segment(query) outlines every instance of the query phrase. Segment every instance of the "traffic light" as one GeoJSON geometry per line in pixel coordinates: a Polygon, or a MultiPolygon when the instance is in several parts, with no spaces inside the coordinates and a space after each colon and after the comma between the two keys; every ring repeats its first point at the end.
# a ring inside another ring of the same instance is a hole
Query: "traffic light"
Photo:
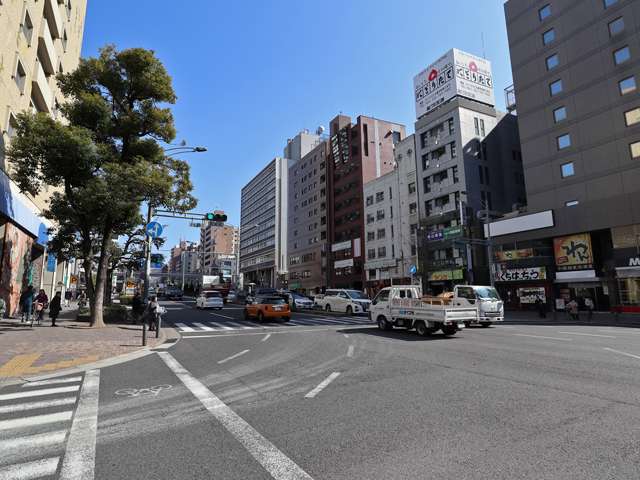
{"type": "Polygon", "coordinates": [[[226,222],[227,220],[227,216],[226,214],[212,213],[208,213],[204,216],[207,221],[222,222],[226,222]]]}

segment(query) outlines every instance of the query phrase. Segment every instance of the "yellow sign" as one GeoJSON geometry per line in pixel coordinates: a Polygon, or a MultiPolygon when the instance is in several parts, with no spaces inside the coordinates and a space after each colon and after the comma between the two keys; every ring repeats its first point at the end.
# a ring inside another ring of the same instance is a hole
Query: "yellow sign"
{"type": "Polygon", "coordinates": [[[519,259],[528,258],[533,256],[533,249],[529,248],[529,249],[510,250],[502,251],[495,251],[495,259],[502,262],[506,261],[519,259]]]}
{"type": "Polygon", "coordinates": [[[77,284],[78,279],[76,275],[71,275],[70,278],[70,284],[73,285],[77,284]]]}
{"type": "Polygon", "coordinates": [[[457,280],[461,280],[463,277],[463,272],[460,268],[455,270],[447,270],[431,272],[429,274],[428,281],[440,281],[457,280]]]}
{"type": "Polygon", "coordinates": [[[554,252],[556,264],[559,270],[580,270],[593,268],[593,255],[590,234],[584,233],[554,239],[554,252]]]}

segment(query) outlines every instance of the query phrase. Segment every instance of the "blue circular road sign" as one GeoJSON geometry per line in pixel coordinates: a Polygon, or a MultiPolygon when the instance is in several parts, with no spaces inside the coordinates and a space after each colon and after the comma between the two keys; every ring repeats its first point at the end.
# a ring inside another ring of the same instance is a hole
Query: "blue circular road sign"
{"type": "Polygon", "coordinates": [[[417,273],[417,269],[416,265],[411,265],[409,269],[409,273],[412,275],[415,275],[417,273]]]}
{"type": "Polygon", "coordinates": [[[161,236],[163,232],[163,228],[161,224],[157,222],[154,221],[147,224],[146,228],[146,232],[148,236],[155,239],[161,236]]]}

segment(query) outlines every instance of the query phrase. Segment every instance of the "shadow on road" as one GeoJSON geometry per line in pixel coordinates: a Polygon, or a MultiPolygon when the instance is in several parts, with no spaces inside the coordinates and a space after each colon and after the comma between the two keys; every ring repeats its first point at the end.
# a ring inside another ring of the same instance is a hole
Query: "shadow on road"
{"type": "Polygon", "coordinates": [[[450,336],[446,336],[441,332],[437,332],[429,336],[421,337],[414,331],[408,331],[404,329],[396,329],[389,331],[380,330],[376,325],[371,327],[343,329],[344,330],[337,330],[338,333],[342,333],[350,335],[363,334],[385,338],[401,340],[411,342],[431,341],[440,340],[454,340],[457,335],[450,336]]]}

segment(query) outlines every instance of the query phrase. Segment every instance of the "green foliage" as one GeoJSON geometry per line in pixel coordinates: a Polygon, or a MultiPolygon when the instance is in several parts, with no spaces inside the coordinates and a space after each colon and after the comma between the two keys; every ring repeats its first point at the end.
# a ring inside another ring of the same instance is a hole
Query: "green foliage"
{"type": "Polygon", "coordinates": [[[104,319],[105,323],[125,323],[129,321],[129,315],[127,307],[123,305],[111,305],[104,308],[104,319]]]}

